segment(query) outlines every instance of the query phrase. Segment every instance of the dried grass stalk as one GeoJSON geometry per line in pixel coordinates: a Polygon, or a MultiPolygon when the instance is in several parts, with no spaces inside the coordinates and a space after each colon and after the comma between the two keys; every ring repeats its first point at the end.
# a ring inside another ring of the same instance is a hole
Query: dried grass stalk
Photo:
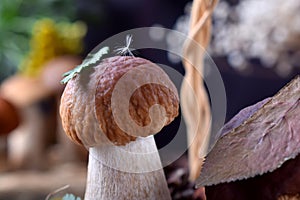
{"type": "Polygon", "coordinates": [[[190,180],[196,180],[200,173],[204,155],[206,153],[210,132],[210,122],[211,116],[209,104],[206,92],[204,88],[202,76],[203,68],[204,51],[207,47],[210,41],[211,31],[211,14],[218,1],[219,0],[194,0],[192,8],[189,34],[184,46],[184,58],[183,62],[186,74],[181,89],[181,102],[183,115],[187,124],[188,140],[189,144],[191,144],[189,151],[190,180]],[[195,41],[202,47],[201,49],[195,45],[195,41]],[[194,108],[198,105],[198,109],[194,108]]]}

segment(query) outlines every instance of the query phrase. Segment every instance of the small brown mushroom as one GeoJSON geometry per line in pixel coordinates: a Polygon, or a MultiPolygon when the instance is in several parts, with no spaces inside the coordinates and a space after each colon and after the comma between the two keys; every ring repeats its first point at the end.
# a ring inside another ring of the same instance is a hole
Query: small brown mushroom
{"type": "Polygon", "coordinates": [[[1,164],[0,171],[2,166],[3,167],[5,168],[5,164],[7,160],[7,140],[8,134],[10,134],[20,123],[20,117],[16,107],[13,105],[8,101],[2,97],[0,95],[0,148],[0,163],[2,158],[5,162],[1,164]]]}
{"type": "Polygon", "coordinates": [[[8,134],[18,126],[20,122],[20,119],[19,114],[15,106],[13,105],[2,97],[0,95],[0,136],[8,134]]]}
{"type": "Polygon", "coordinates": [[[29,77],[19,74],[17,74],[7,79],[1,84],[0,91],[0,95],[2,96],[14,105],[19,111],[22,122],[18,128],[8,137],[8,158],[13,168],[43,168],[45,161],[44,157],[46,153],[46,144],[48,136],[47,131],[51,131],[52,116],[46,115],[41,108],[39,103],[47,101],[52,97],[51,91],[41,82],[39,78],[33,77],[29,77]]]}
{"type": "Polygon", "coordinates": [[[21,109],[32,105],[35,103],[39,102],[39,101],[48,97],[51,96],[51,90],[46,87],[41,82],[38,78],[24,76],[24,75],[17,74],[7,79],[1,84],[0,91],[1,96],[8,100],[12,103],[17,107],[21,109]]]}
{"type": "Polygon", "coordinates": [[[300,76],[298,76],[272,98],[268,98],[254,105],[244,109],[227,124],[223,128],[221,132],[220,137],[215,146],[207,156],[201,173],[198,179],[198,186],[206,186],[206,192],[208,199],[277,199],[284,195],[291,196],[295,196],[300,195],[300,89],[300,76]]]}
{"type": "Polygon", "coordinates": [[[171,199],[153,136],[178,115],[178,95],[175,87],[163,70],[156,65],[145,59],[128,56],[116,56],[103,60],[100,64],[93,68],[86,69],[69,81],[62,96],[60,112],[64,129],[70,138],[77,143],[85,145],[89,150],[88,174],[85,198],[86,200],[115,199],[151,199],[166,200],[171,199]]]}

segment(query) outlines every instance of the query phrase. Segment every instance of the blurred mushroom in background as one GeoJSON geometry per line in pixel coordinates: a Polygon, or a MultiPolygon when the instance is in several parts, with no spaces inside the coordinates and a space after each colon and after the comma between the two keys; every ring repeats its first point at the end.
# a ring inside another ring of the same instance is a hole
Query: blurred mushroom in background
{"type": "Polygon", "coordinates": [[[46,143],[47,139],[45,132],[50,131],[53,126],[53,115],[51,110],[44,111],[42,107],[43,103],[48,103],[52,93],[40,83],[40,80],[20,75],[15,75],[5,80],[0,87],[0,94],[15,105],[19,111],[22,122],[18,128],[12,132],[8,138],[8,158],[14,169],[15,168],[42,168],[42,164],[46,164],[44,158],[46,151],[46,143]]]}
{"type": "Polygon", "coordinates": [[[62,127],[62,125],[58,110],[60,105],[61,96],[66,85],[61,84],[62,75],[67,72],[71,70],[77,66],[81,64],[82,61],[80,57],[71,55],[63,55],[65,56],[58,57],[51,60],[44,65],[41,73],[41,79],[43,84],[51,91],[55,98],[56,102],[55,101],[56,111],[56,131],[55,129],[57,139],[57,143],[50,153],[50,159],[62,163],[62,162],[75,161],[81,162],[86,161],[87,153],[86,149],[71,142],[67,137],[62,127]]]}
{"type": "MultiPolygon", "coordinates": [[[[59,98],[64,87],[60,83],[63,73],[73,68],[80,63],[80,58],[76,57],[83,49],[83,44],[82,39],[87,31],[84,23],[80,22],[69,23],[65,22],[58,23],[48,18],[43,19],[37,20],[33,28],[33,34],[30,42],[31,48],[28,54],[20,65],[20,72],[4,80],[0,88],[0,94],[15,105],[20,111],[22,123],[9,138],[8,147],[9,160],[14,168],[42,169],[49,167],[49,162],[47,155],[53,144],[62,142],[61,136],[56,137],[57,134],[62,131],[57,111],[59,98]]],[[[65,149],[66,152],[60,152],[66,157],[64,161],[75,159],[76,156],[66,155],[69,150],[65,149]]],[[[71,154],[76,154],[75,149],[71,154]]]]}
{"type": "Polygon", "coordinates": [[[7,138],[10,133],[20,124],[20,117],[18,111],[14,105],[13,105],[2,97],[0,95],[0,159],[1,165],[0,170],[5,169],[7,164],[7,138]]]}
{"type": "Polygon", "coordinates": [[[11,132],[13,130],[19,125],[20,121],[19,115],[17,109],[9,102],[2,97],[0,95],[0,136],[5,136],[11,132]]]}

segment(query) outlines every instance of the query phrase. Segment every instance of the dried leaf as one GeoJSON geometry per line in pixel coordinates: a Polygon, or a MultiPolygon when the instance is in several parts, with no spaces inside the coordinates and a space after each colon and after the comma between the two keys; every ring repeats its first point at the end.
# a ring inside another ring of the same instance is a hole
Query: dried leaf
{"type": "Polygon", "coordinates": [[[298,76],[290,83],[282,89],[273,97],[263,101],[242,111],[223,128],[221,136],[212,150],[207,156],[200,176],[197,181],[197,186],[207,186],[225,182],[229,182],[243,179],[270,172],[280,167],[284,162],[297,156],[300,152],[300,76],[298,76]]]}

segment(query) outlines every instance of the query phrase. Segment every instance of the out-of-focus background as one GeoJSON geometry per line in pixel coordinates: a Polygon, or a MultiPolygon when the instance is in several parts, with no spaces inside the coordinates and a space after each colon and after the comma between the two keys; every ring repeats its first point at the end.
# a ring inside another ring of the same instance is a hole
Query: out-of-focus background
{"type": "MultiPolygon", "coordinates": [[[[115,34],[132,28],[158,26],[176,30],[187,33],[191,6],[191,1],[185,0],[87,0],[1,0],[0,5],[0,129],[0,160],[0,200],[15,199],[45,199],[46,195],[58,188],[70,183],[70,188],[63,191],[83,196],[85,180],[87,153],[85,149],[70,142],[63,132],[58,114],[59,101],[64,87],[59,82],[63,73],[78,65],[87,54],[102,41],[115,34]]],[[[220,0],[213,16],[213,27],[212,40],[208,51],[221,73],[227,94],[227,121],[241,109],[275,93],[300,72],[300,11],[300,2],[296,0],[267,0],[263,1],[243,0],[220,0]]],[[[159,51],[144,53],[143,57],[172,67],[184,74],[182,64],[166,52],[159,51]]],[[[169,48],[181,48],[181,44],[172,40],[170,35],[169,48]]],[[[163,131],[164,133],[177,128],[178,119],[163,131]]],[[[158,147],[166,142],[158,134],[156,138],[158,147]]]]}

